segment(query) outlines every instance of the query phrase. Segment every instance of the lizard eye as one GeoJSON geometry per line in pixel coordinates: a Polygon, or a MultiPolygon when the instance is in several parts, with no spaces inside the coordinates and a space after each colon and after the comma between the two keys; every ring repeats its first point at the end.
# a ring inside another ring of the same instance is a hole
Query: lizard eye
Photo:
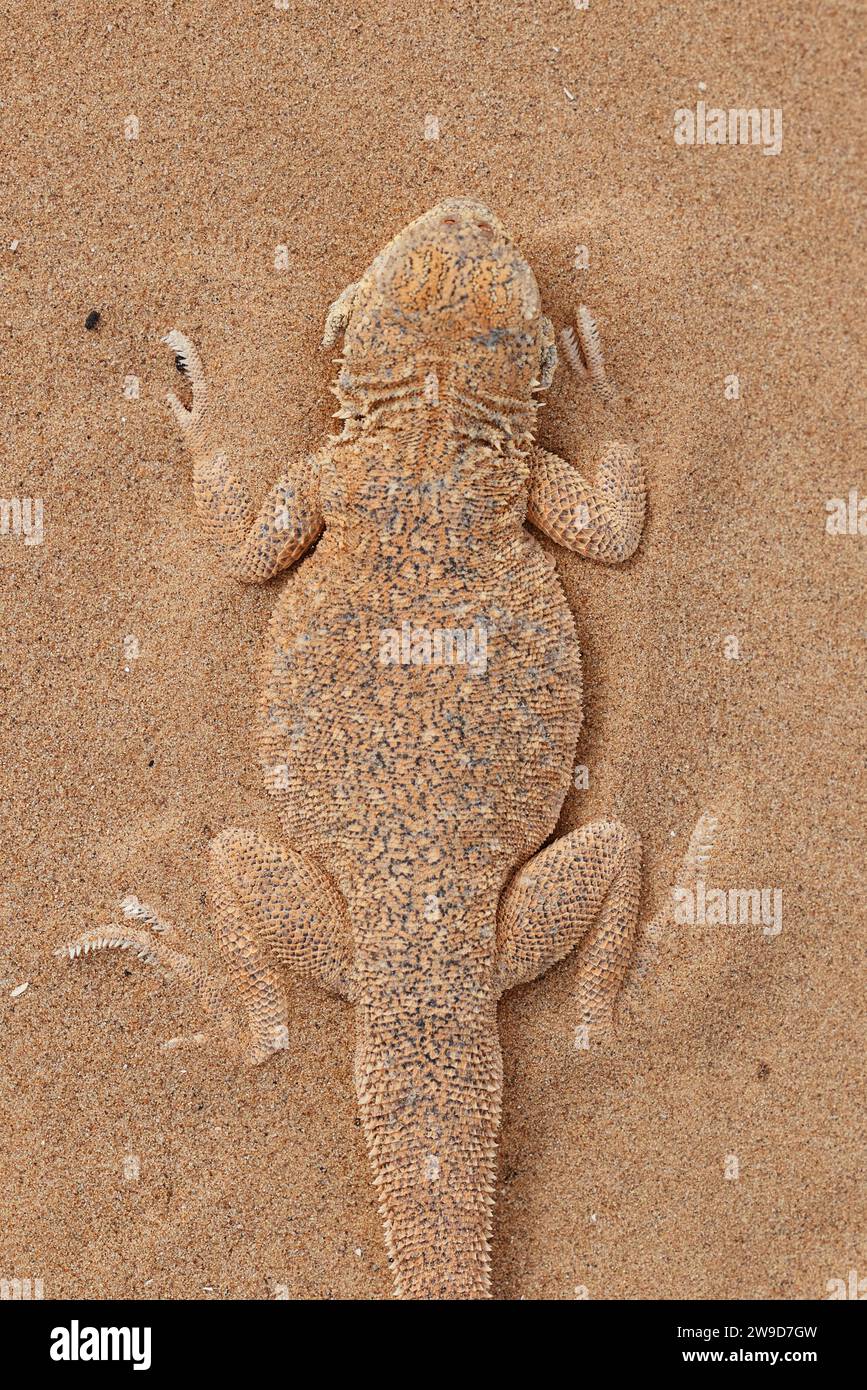
{"type": "Polygon", "coordinates": [[[447,217],[447,218],[442,219],[442,225],[447,226],[452,226],[456,225],[456,218],[447,217]]]}

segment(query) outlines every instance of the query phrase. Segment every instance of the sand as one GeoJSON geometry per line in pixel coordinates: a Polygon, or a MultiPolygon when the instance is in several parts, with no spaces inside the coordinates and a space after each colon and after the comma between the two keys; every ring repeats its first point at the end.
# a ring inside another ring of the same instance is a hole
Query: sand
{"type": "MultiPolygon", "coordinates": [[[[593,308],[649,478],[650,515],[640,554],[622,571],[557,554],[585,653],[586,721],[578,753],[590,786],[567,799],[563,827],[614,814],[640,830],[645,846],[644,918],[660,907],[697,815],[722,807],[715,885],[782,890],[784,926],[678,926],[629,993],[616,1045],[597,1055],[575,1050],[570,962],[504,1001],[505,1105],[494,1250],[497,1299],[824,1298],[830,1280],[867,1267],[860,1204],[858,927],[863,924],[863,536],[826,533],[826,501],[865,485],[856,462],[856,211],[855,6],[589,2],[345,5],[150,6],[28,5],[13,21],[2,101],[3,496],[44,499],[44,543],[0,536],[4,724],[0,979],[3,1047],[0,1277],[42,1279],[45,1297],[382,1299],[391,1289],[351,1082],[352,1014],[346,1006],[297,986],[289,1055],[251,1075],[199,1047],[162,1051],[160,1043],[203,1026],[194,1001],[120,956],[66,966],[50,953],[63,939],[115,916],[118,896],[133,891],[208,944],[205,857],[208,836],[233,823],[276,831],[251,744],[255,663],[274,596],[223,582],[193,518],[187,467],[163,397],[178,381],[159,336],[175,324],[198,341],[221,405],[234,466],[261,494],[285,457],[310,450],[330,427],[329,356],[318,348],[325,308],[402,224],[450,192],[479,195],[507,222],[536,270],[548,313],[562,326],[582,300],[593,308]],[[676,146],[674,111],[698,103],[782,109],[783,148],[676,146]],[[740,399],[726,399],[725,377],[736,373],[740,399]]],[[[543,442],[588,467],[605,439],[605,409],[561,369],[539,426],[543,442]]]]}

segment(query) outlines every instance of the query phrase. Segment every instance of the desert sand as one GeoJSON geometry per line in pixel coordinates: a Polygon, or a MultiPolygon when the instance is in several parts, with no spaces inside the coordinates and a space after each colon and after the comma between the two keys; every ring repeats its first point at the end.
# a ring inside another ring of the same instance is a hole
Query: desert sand
{"type": "Polygon", "coordinates": [[[721,816],[714,885],[782,891],[782,926],[680,924],[640,950],[614,1044],[597,1054],[576,1049],[569,961],[501,1006],[506,1085],[494,1243],[496,1299],[819,1298],[867,1260],[863,1246],[859,949],[864,919],[864,535],[827,532],[828,501],[867,487],[856,444],[859,308],[855,6],[589,1],[345,4],[105,5],[76,1],[8,13],[2,108],[2,498],[43,499],[44,540],[0,535],[4,725],[0,975],[2,1034],[0,1277],[42,1279],[45,1298],[387,1299],[391,1287],[352,1085],[352,1010],[311,990],[295,987],[290,1053],[251,1073],[201,1046],[162,1050],[165,1040],[203,1027],[196,1001],[120,955],[66,965],[51,954],[64,939],[117,916],[117,898],[133,892],[209,945],[205,847],[225,824],[276,830],[252,743],[256,664],[274,594],[224,581],[192,514],[188,467],[164,399],[178,378],[159,337],[176,325],[198,342],[220,405],[233,465],[261,496],[286,458],[311,450],[331,428],[330,355],[319,347],[325,309],[402,225],[447,194],[474,194],[498,212],[535,268],[547,312],[560,328],[584,301],[598,317],[620,401],[608,409],[562,367],[540,418],[540,440],[590,470],[616,411],[645,459],[651,505],[643,543],[628,566],[607,570],[553,548],[585,653],[586,721],[576,753],[590,780],[566,800],[563,828],[611,814],[638,828],[645,846],[644,920],[661,907],[697,816],[712,808],[721,816]],[[782,146],[675,144],[675,111],[699,104],[782,111],[782,146]]]}

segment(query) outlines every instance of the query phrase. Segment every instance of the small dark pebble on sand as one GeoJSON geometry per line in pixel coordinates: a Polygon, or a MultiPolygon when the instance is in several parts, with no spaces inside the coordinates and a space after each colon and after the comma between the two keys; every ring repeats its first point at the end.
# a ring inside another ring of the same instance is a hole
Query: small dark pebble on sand
{"type": "Polygon", "coordinates": [[[85,320],[85,328],[89,331],[95,330],[98,326],[101,320],[101,316],[99,311],[94,309],[90,311],[85,320]]]}

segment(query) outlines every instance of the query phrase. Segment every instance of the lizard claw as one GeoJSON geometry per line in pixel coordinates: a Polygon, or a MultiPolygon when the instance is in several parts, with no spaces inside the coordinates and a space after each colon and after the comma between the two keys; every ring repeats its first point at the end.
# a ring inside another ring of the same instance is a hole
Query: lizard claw
{"type": "Polygon", "coordinates": [[[208,394],[204,371],[199,355],[192,341],[178,330],[173,329],[160,340],[175,353],[177,363],[190,382],[192,389],[192,409],[187,409],[173,392],[168,393],[166,399],[183,433],[187,434],[201,425],[207,406],[208,394]]]}
{"type": "Polygon", "coordinates": [[[156,966],[168,979],[180,979],[191,986],[215,1024],[206,1031],[169,1038],[160,1045],[160,1050],[167,1053],[181,1047],[201,1046],[222,1037],[236,1053],[241,1046],[243,1059],[248,1065],[256,1066],[266,1061],[276,1052],[289,1049],[289,1032],[285,1024],[260,1023],[255,1029],[253,1038],[244,1049],[230,1013],[223,1002],[221,984],[194,960],[174,949],[170,941],[160,939],[161,934],[172,938],[176,928],[160,918],[152,908],[133,895],[128,895],[120,901],[125,921],[91,929],[55,950],[55,956],[72,960],[103,949],[127,950],[144,964],[156,966]]]}
{"type": "Polygon", "coordinates": [[[141,902],[135,895],[129,894],[120,900],[120,904],[124,917],[128,920],[138,921],[147,926],[153,931],[170,933],[175,930],[173,926],[160,918],[153,908],[141,902]]]}

